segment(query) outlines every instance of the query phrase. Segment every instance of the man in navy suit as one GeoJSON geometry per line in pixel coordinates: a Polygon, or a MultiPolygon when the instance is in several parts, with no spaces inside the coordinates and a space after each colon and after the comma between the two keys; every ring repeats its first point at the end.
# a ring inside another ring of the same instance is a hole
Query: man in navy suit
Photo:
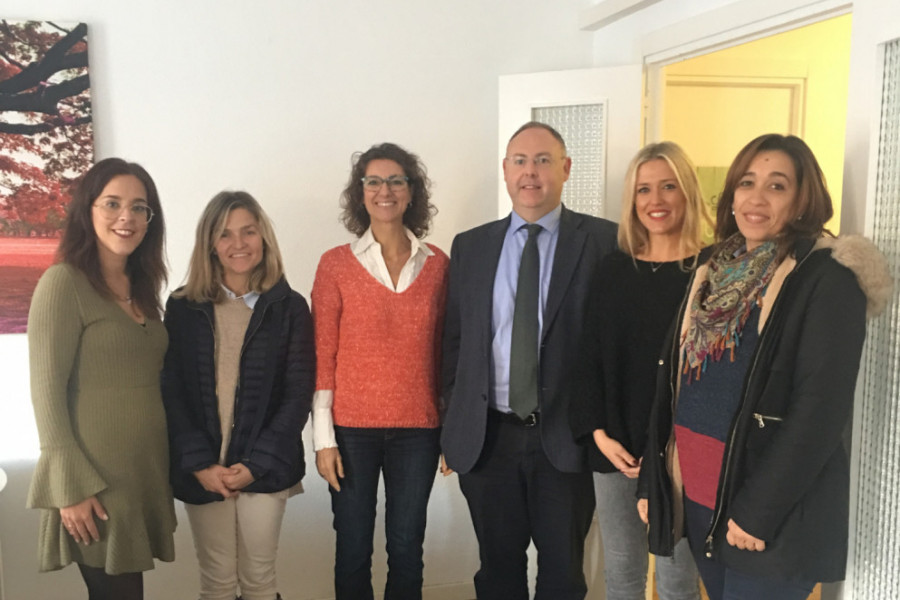
{"type": "Polygon", "coordinates": [[[571,364],[575,364],[590,278],[599,260],[616,247],[616,225],[608,221],[571,211],[561,205],[561,192],[572,167],[562,137],[554,128],[534,121],[523,125],[510,139],[503,163],[504,177],[514,210],[511,215],[460,234],[453,241],[443,348],[443,397],[447,405],[441,443],[447,467],[458,473],[479,543],[481,566],[474,578],[478,599],[528,600],[526,550],[532,540],[538,551],[537,600],[583,599],[587,590],[582,568],[585,541],[594,509],[593,479],[586,466],[585,449],[574,442],[569,423],[567,401],[562,393],[571,364]],[[528,285],[537,287],[537,352],[534,405],[522,412],[522,384],[511,385],[510,368],[513,357],[513,325],[520,264],[528,240],[530,228],[538,249],[539,270],[528,285]]]}

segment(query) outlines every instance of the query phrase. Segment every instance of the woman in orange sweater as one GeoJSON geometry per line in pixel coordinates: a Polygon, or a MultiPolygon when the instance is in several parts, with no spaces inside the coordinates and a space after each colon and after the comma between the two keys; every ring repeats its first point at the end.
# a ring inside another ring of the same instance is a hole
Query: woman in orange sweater
{"type": "Polygon", "coordinates": [[[313,403],[314,443],[318,472],[330,485],[336,535],[335,599],[372,599],[371,560],[379,476],[384,473],[388,570],[384,599],[421,599],[424,535],[428,500],[438,464],[440,424],[438,400],[441,330],[443,319],[448,258],[439,248],[419,241],[428,231],[436,209],[430,202],[430,181],[418,157],[395,145],[384,142],[355,157],[349,182],[342,195],[342,222],[358,239],[327,251],[320,260],[312,292],[317,358],[316,392],[313,403]]]}

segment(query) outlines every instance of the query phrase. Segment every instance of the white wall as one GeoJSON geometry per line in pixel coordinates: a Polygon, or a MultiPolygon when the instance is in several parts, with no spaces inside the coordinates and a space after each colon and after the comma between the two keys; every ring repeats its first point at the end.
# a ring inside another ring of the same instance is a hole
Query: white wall
{"type": "Polygon", "coordinates": [[[631,14],[600,29],[595,34],[593,48],[594,66],[612,66],[643,63],[642,40],[646,34],[731,3],[736,0],[664,0],[631,14]]]}
{"type": "MultiPolygon", "coordinates": [[[[184,277],[196,220],[204,203],[224,187],[246,189],[259,199],[275,222],[291,284],[307,296],[320,253],[350,238],[338,223],[338,197],[348,174],[351,153],[382,141],[397,141],[422,157],[435,183],[433,200],[440,209],[431,240],[448,251],[453,234],[496,216],[497,79],[501,74],[590,67],[593,34],[578,30],[577,19],[584,0],[461,0],[441,3],[416,0],[259,0],[159,0],[138,3],[113,0],[4,0],[1,18],[88,22],[97,157],[120,156],[143,163],[158,183],[169,229],[170,289],[184,277]]],[[[36,452],[28,394],[27,351],[25,336],[0,336],[0,379],[3,383],[0,446],[24,434],[18,454],[32,457],[16,462],[0,452],[0,465],[10,474],[10,483],[0,496],[0,532],[7,599],[76,599],[85,595],[74,568],[40,576],[36,571],[37,513],[23,508],[36,452]]],[[[306,479],[308,493],[290,500],[282,537],[279,567],[282,592],[292,600],[330,597],[333,548],[329,499],[321,480],[314,472],[306,479]]],[[[426,545],[426,580],[429,598],[462,598],[477,565],[477,549],[465,505],[454,477],[437,481],[432,498],[426,545]]],[[[176,564],[161,564],[145,578],[148,598],[189,598],[196,595],[196,565],[186,519],[180,508],[176,564]]],[[[384,583],[383,535],[376,538],[376,587],[384,583]]]]}

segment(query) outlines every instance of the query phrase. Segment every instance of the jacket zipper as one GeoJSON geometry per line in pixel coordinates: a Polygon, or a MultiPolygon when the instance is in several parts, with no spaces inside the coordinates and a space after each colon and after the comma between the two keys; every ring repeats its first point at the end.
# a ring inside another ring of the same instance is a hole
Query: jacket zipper
{"type": "MultiPolygon", "coordinates": [[[[780,301],[784,296],[779,293],[762,333],[759,338],[749,372],[745,380],[745,387],[742,394],[741,405],[729,436],[726,455],[722,477],[722,485],[716,499],[716,507],[705,542],[705,554],[706,558],[712,558],[713,550],[714,533],[722,516],[724,505],[723,501],[728,487],[728,479],[734,447],[734,442],[737,431],[737,425],[740,421],[747,401],[748,383],[752,381],[765,340],[770,329],[768,324],[772,322],[780,301]]],[[[791,272],[787,274],[781,288],[783,290],[790,279],[814,251],[810,250],[797,264],[791,272]]]]}
{"type": "Polygon", "coordinates": [[[752,417],[757,421],[760,429],[764,428],[766,425],[766,421],[779,422],[783,421],[783,418],[774,416],[767,415],[763,415],[759,413],[752,413],[752,417]]]}

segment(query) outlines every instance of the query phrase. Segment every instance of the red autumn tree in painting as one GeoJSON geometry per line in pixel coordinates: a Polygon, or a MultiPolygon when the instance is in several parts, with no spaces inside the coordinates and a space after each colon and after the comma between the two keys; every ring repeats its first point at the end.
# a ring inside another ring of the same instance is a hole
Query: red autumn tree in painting
{"type": "Polygon", "coordinates": [[[0,333],[24,331],[31,294],[40,275],[52,261],[58,235],[64,219],[71,184],[91,166],[93,155],[92,118],[88,70],[87,27],[84,23],[70,25],[36,21],[20,22],[0,20],[0,333]]]}

